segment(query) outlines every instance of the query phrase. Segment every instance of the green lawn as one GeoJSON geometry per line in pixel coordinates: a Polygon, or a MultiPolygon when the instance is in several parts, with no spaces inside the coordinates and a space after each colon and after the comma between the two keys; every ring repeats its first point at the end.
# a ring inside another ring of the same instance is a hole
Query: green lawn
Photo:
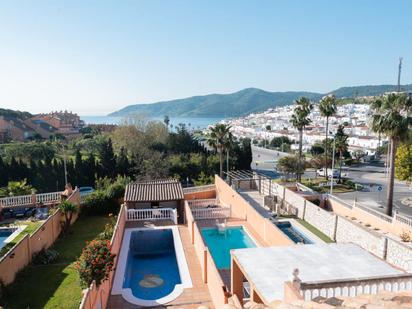
{"type": "Polygon", "coordinates": [[[109,219],[105,217],[80,217],[77,221],[71,228],[70,234],[57,240],[53,248],[61,254],[58,259],[54,264],[46,265],[31,265],[25,268],[17,277],[14,283],[8,287],[2,303],[5,308],[28,308],[32,309],[39,308],[78,308],[82,297],[82,289],[79,283],[79,279],[77,271],[73,267],[73,263],[79,256],[83,247],[85,246],[85,242],[94,239],[104,228],[109,219]]]}
{"type": "Polygon", "coordinates": [[[28,221],[19,221],[17,225],[27,225],[27,227],[20,233],[9,243],[3,247],[0,251],[0,257],[1,257],[6,253],[27,234],[31,234],[35,231],[36,231],[39,226],[44,222],[42,221],[38,221],[34,222],[28,221]]]}
{"type": "Polygon", "coordinates": [[[315,227],[306,221],[305,220],[296,218],[297,221],[307,229],[311,232],[317,236],[322,240],[327,243],[334,243],[334,241],[330,238],[315,227]]]}
{"type": "MultiPolygon", "coordinates": [[[[330,185],[324,186],[319,186],[320,183],[326,183],[327,181],[322,177],[317,177],[319,178],[303,179],[302,179],[301,183],[306,186],[316,191],[321,193],[325,193],[330,191],[330,185]]],[[[333,191],[336,193],[340,193],[351,192],[355,190],[351,187],[352,186],[346,184],[344,180],[344,183],[340,184],[337,184],[333,186],[333,191]]],[[[336,178],[335,181],[337,181],[336,178]]]]}

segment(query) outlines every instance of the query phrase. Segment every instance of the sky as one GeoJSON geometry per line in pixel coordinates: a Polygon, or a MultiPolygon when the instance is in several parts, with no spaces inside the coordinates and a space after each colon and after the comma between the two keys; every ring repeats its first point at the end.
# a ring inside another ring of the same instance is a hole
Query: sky
{"type": "Polygon", "coordinates": [[[172,1],[162,0],[132,1],[76,0],[44,1],[0,0],[0,107],[39,113],[55,110],[70,110],[83,115],[104,115],[131,104],[147,103],[213,93],[229,93],[250,87],[255,87],[270,91],[302,90],[325,93],[342,86],[396,83],[398,59],[403,56],[402,84],[412,83],[412,1],[339,0],[292,0],[278,1],[204,0],[172,1]]]}

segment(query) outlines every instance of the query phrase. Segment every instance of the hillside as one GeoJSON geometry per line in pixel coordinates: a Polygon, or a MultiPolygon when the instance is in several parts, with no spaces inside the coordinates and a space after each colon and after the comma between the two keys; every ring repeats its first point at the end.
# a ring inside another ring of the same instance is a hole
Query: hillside
{"type": "Polygon", "coordinates": [[[8,119],[19,119],[24,120],[29,118],[33,116],[30,113],[26,112],[17,111],[13,110],[0,108],[0,116],[3,116],[8,119]]]}
{"type": "MultiPolygon", "coordinates": [[[[197,96],[181,99],[160,102],[148,104],[140,104],[130,105],[108,115],[109,116],[124,116],[135,113],[141,113],[150,116],[162,116],[164,115],[186,117],[234,117],[241,116],[256,112],[260,112],[272,107],[288,105],[301,96],[305,96],[313,100],[319,100],[324,94],[319,93],[298,91],[288,92],[270,92],[255,88],[248,88],[237,92],[229,94],[213,94],[202,96],[197,96]]],[[[343,87],[330,92],[334,94],[339,98],[351,98],[361,96],[381,95],[385,92],[397,90],[395,85],[377,85],[373,86],[365,86],[343,87]]],[[[412,84],[402,86],[402,90],[407,90],[412,91],[412,84]]]]}
{"type": "MultiPolygon", "coordinates": [[[[350,98],[366,96],[375,96],[380,95],[386,92],[394,91],[398,90],[396,85],[369,85],[367,86],[342,87],[330,92],[341,98],[346,97],[350,98]]],[[[407,85],[402,85],[401,88],[402,91],[412,91],[412,83],[407,85]]]]}
{"type": "Polygon", "coordinates": [[[123,116],[134,113],[143,113],[149,116],[160,116],[167,115],[171,116],[210,117],[234,117],[262,111],[271,107],[287,105],[297,98],[305,96],[315,100],[320,98],[322,94],[307,92],[269,92],[254,88],[249,88],[230,94],[213,94],[202,96],[197,96],[181,99],[160,102],[149,104],[141,104],[131,105],[109,115],[110,116],[123,116]]]}

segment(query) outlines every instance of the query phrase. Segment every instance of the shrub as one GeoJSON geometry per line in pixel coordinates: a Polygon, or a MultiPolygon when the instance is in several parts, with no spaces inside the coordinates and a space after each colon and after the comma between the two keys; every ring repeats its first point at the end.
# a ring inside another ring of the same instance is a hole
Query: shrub
{"type": "Polygon", "coordinates": [[[35,255],[33,259],[33,264],[38,265],[43,264],[41,265],[46,265],[52,263],[56,261],[59,255],[59,252],[55,250],[51,249],[43,249],[35,255]]]}
{"type": "Polygon", "coordinates": [[[122,199],[124,195],[126,184],[130,182],[130,179],[125,177],[119,177],[113,182],[107,178],[102,178],[96,181],[96,188],[98,189],[86,197],[83,208],[83,212],[88,215],[106,215],[110,213],[118,213],[122,199]]]}
{"type": "Polygon", "coordinates": [[[110,252],[110,242],[107,240],[93,240],[84,248],[80,257],[75,264],[75,268],[78,270],[82,286],[87,287],[94,281],[98,287],[102,282],[108,278],[109,274],[113,267],[114,263],[114,259],[115,255],[110,252]]]}
{"type": "Polygon", "coordinates": [[[411,240],[411,234],[407,231],[402,231],[402,233],[400,235],[401,240],[404,242],[410,242],[411,240]]]}
{"type": "Polygon", "coordinates": [[[110,240],[113,234],[117,219],[117,216],[113,216],[112,214],[109,214],[110,220],[105,226],[104,231],[99,234],[96,239],[103,240],[110,240]]]}

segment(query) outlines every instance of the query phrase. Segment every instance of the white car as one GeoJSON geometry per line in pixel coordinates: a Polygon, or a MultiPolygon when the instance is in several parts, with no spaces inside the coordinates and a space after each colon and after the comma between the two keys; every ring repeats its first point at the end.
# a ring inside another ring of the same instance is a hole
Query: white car
{"type": "MultiPolygon", "coordinates": [[[[335,169],[333,170],[330,168],[328,168],[327,171],[328,178],[332,178],[332,172],[333,174],[333,178],[339,178],[339,170],[335,169]]],[[[323,168],[316,170],[317,175],[323,177],[321,176],[325,176],[325,169],[323,168]]]]}

